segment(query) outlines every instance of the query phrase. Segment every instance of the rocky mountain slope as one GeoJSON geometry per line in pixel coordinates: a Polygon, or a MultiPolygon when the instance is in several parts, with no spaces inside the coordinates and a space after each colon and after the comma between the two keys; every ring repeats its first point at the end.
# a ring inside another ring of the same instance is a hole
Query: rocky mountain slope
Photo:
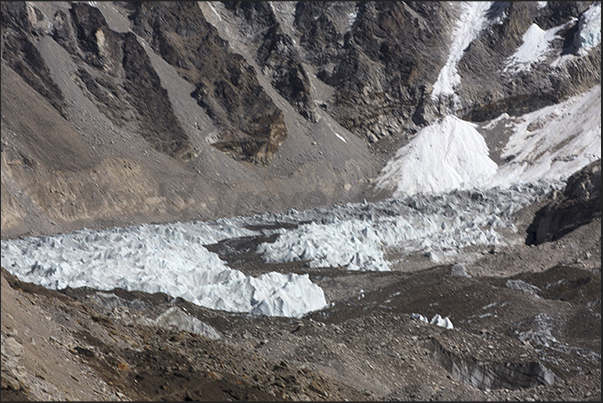
{"type": "Polygon", "coordinates": [[[0,4],[1,80],[2,400],[601,400],[601,87],[600,2],[16,2],[0,4]]]}
{"type": "Polygon", "coordinates": [[[387,157],[422,128],[448,112],[470,121],[489,120],[504,112],[514,116],[559,102],[600,83],[600,48],[581,29],[591,2],[508,3],[380,2],[180,2],[138,3],[124,2],[8,2],[2,4],[2,236],[60,232],[85,226],[96,228],[153,221],[162,222],[302,208],[373,197],[371,182],[387,157]],[[529,62],[513,56],[527,32],[548,33],[537,60],[529,62]]]}

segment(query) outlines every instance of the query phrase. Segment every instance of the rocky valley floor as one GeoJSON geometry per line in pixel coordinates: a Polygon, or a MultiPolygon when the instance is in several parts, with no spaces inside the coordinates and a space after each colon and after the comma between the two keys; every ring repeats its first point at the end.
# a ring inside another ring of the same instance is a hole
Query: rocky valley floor
{"type": "Polygon", "coordinates": [[[1,400],[13,400],[322,400],[326,401],[601,400],[601,87],[600,2],[52,2],[1,2],[1,239],[1,400]]]}
{"type": "Polygon", "coordinates": [[[460,270],[449,265],[428,265],[415,255],[416,265],[401,265],[390,272],[355,272],[334,268],[307,268],[303,262],[266,264],[253,251],[261,240],[253,237],[226,240],[208,247],[234,268],[253,276],[265,271],[310,273],[310,278],[324,290],[329,307],[298,319],[232,313],[207,309],[164,294],[150,294],[119,289],[108,292],[84,288],[55,291],[21,281],[2,269],[2,400],[402,400],[601,400],[601,335],[600,218],[555,241],[533,246],[521,245],[493,250],[460,270]],[[415,319],[413,314],[448,317],[455,327],[451,330],[415,319]]]}

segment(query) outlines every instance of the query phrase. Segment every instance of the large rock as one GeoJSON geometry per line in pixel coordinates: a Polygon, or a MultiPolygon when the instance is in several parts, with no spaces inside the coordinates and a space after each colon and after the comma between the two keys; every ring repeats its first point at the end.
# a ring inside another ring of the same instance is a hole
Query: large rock
{"type": "Polygon", "coordinates": [[[536,214],[534,220],[527,230],[526,244],[540,244],[558,239],[577,228],[590,222],[594,219],[601,216],[601,160],[599,159],[568,178],[566,187],[561,194],[557,194],[554,200],[539,210],[536,214]]]}

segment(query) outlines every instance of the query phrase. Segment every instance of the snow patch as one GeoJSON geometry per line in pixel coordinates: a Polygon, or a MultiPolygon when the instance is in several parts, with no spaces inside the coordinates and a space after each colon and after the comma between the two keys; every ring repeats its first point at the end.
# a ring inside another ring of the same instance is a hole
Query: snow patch
{"type": "Polygon", "coordinates": [[[348,26],[346,30],[348,33],[356,20],[357,16],[357,10],[355,9],[354,11],[348,14],[348,26]]]}
{"type": "Polygon", "coordinates": [[[456,189],[464,189],[478,187],[484,184],[495,174],[497,167],[496,163],[489,158],[489,150],[482,135],[475,129],[476,125],[450,115],[421,130],[415,138],[397,152],[395,157],[388,162],[375,181],[377,189],[395,189],[393,196],[397,197],[419,193],[441,193],[456,189]]]}
{"type": "Polygon", "coordinates": [[[347,142],[344,137],[341,136],[341,135],[334,131],[334,133],[339,139],[345,143],[347,143],[347,142]]]}
{"type": "Polygon", "coordinates": [[[455,96],[454,87],[460,84],[461,78],[457,71],[456,66],[461,59],[466,48],[479,34],[486,27],[488,20],[485,14],[492,5],[492,2],[463,2],[461,5],[462,13],[457,23],[456,28],[452,35],[452,42],[448,58],[437,79],[433,86],[431,97],[434,101],[445,96],[455,96]]]}
{"type": "Polygon", "coordinates": [[[509,71],[515,73],[520,71],[529,70],[533,64],[537,63],[543,60],[552,49],[550,45],[553,40],[561,38],[556,33],[568,24],[564,24],[545,31],[543,30],[534,22],[523,35],[523,42],[513,55],[508,58],[503,72],[509,71]]]}
{"type": "Polygon", "coordinates": [[[220,15],[216,10],[213,5],[212,2],[207,2],[208,5],[211,10],[215,15],[217,17],[218,21],[222,21],[222,19],[220,15]]]}
{"type": "Polygon", "coordinates": [[[338,133],[337,133],[328,120],[329,119],[325,119],[325,121],[328,127],[336,136],[338,138],[345,143],[347,143],[347,140],[342,136],[338,133]]]}

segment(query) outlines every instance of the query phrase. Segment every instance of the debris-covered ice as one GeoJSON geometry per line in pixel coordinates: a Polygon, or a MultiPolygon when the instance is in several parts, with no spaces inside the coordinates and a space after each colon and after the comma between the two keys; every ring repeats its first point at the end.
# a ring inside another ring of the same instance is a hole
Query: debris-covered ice
{"type": "MultiPolygon", "coordinates": [[[[506,245],[512,241],[501,235],[501,230],[515,231],[512,214],[529,204],[540,200],[552,190],[561,187],[561,182],[541,182],[536,184],[515,185],[505,189],[495,188],[481,191],[473,190],[458,191],[437,195],[416,195],[370,203],[358,203],[326,209],[314,209],[301,212],[291,211],[282,215],[264,215],[263,219],[269,222],[274,221],[310,222],[280,234],[274,243],[262,243],[257,250],[269,262],[308,261],[309,267],[344,267],[350,270],[381,271],[390,270],[389,263],[385,256],[388,251],[420,252],[428,254],[441,263],[446,263],[446,251],[460,251],[464,248],[474,246],[488,247],[506,245]]],[[[456,254],[452,254],[451,259],[456,259],[456,254]]]]}

